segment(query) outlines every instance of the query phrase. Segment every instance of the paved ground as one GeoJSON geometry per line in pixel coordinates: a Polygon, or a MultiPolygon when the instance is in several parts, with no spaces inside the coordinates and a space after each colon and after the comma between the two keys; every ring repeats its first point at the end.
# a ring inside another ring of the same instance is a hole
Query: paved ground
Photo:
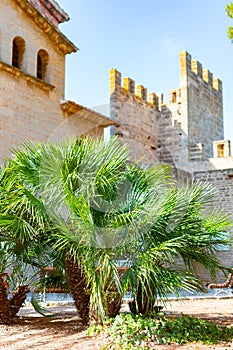
{"type": "MultiPolygon", "coordinates": [[[[87,337],[85,330],[83,330],[79,318],[73,305],[64,303],[59,303],[59,307],[56,303],[49,306],[50,311],[56,315],[45,318],[39,315],[28,305],[22,309],[18,318],[12,326],[6,326],[0,325],[0,350],[24,350],[28,349],[39,350],[100,350],[104,342],[103,338],[87,337]]],[[[225,298],[186,300],[179,302],[173,300],[164,311],[168,314],[178,315],[181,313],[194,315],[200,317],[222,324],[233,326],[233,297],[225,298]]],[[[176,349],[185,350],[233,350],[231,343],[225,343],[223,344],[208,346],[201,344],[194,344],[186,346],[173,344],[168,346],[156,346],[152,349],[163,350],[172,350],[176,349]]]]}

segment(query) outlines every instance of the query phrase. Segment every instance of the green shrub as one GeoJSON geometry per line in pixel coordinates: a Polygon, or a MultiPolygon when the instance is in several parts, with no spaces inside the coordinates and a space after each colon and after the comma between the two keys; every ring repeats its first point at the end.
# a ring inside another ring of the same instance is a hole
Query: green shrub
{"type": "MultiPolygon", "coordinates": [[[[191,316],[184,315],[174,318],[169,318],[161,314],[154,317],[147,317],[140,315],[122,314],[117,316],[114,319],[107,321],[102,329],[106,331],[109,338],[109,347],[114,345],[114,349],[122,349],[126,350],[151,348],[153,344],[161,344],[201,342],[207,344],[216,344],[221,341],[231,341],[233,336],[233,328],[229,328],[225,326],[220,326],[212,322],[208,322],[202,319],[191,316]]],[[[101,331],[100,327],[96,328],[92,326],[89,329],[89,334],[100,333],[101,331]]],[[[102,349],[108,349],[107,345],[102,349]]]]}

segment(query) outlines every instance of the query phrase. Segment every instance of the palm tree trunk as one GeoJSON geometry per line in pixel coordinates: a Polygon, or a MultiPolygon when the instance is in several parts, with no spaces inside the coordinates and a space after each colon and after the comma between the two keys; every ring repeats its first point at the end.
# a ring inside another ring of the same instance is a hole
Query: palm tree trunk
{"type": "Polygon", "coordinates": [[[90,296],[88,292],[88,287],[87,282],[80,263],[76,261],[70,256],[69,256],[66,262],[66,269],[67,277],[69,285],[70,292],[72,296],[77,310],[79,315],[82,319],[83,325],[87,325],[89,321],[90,296]]]}
{"type": "Polygon", "coordinates": [[[19,311],[22,306],[23,308],[23,305],[26,299],[27,295],[27,294],[30,290],[28,286],[26,285],[24,286],[19,286],[16,290],[12,292],[12,297],[9,301],[9,305],[11,317],[14,318],[19,311]]]}
{"type": "Polygon", "coordinates": [[[9,285],[7,280],[8,276],[8,274],[6,273],[4,273],[0,275],[0,323],[6,324],[10,324],[11,320],[11,315],[9,306],[8,293],[8,289],[9,285]]]}
{"type": "Polygon", "coordinates": [[[8,300],[8,289],[9,285],[8,280],[8,273],[4,273],[0,275],[0,323],[6,324],[10,324],[20,309],[23,305],[26,299],[27,294],[30,290],[28,286],[19,286],[16,290],[12,292],[12,298],[8,300]]]}
{"type": "Polygon", "coordinates": [[[145,292],[143,294],[143,290],[141,284],[142,283],[139,283],[137,291],[137,294],[133,300],[129,303],[130,311],[134,314],[146,314],[154,311],[158,309],[155,307],[154,306],[154,297],[150,298],[145,292]]]}
{"type": "MultiPolygon", "coordinates": [[[[122,296],[119,292],[117,287],[114,283],[113,278],[112,280],[110,279],[105,292],[105,296],[106,304],[105,308],[106,316],[113,317],[114,317],[120,313],[120,311],[122,303],[122,296]]],[[[119,276],[120,280],[121,279],[123,275],[128,269],[127,267],[118,267],[117,269],[119,276]]]]}
{"type": "Polygon", "coordinates": [[[118,292],[117,287],[112,287],[106,291],[106,304],[105,308],[106,316],[110,317],[114,317],[119,314],[122,303],[122,295],[118,292]]]}

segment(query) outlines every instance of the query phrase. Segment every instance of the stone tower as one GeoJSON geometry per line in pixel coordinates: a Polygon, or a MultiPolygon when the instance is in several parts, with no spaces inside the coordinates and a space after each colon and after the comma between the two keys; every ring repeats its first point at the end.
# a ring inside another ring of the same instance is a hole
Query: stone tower
{"type": "Polygon", "coordinates": [[[213,75],[208,69],[202,69],[201,63],[196,60],[192,60],[190,54],[184,51],[180,53],[180,89],[170,91],[170,100],[167,107],[173,111],[173,124],[180,123],[184,139],[183,146],[187,149],[188,155],[188,160],[203,160],[213,157],[213,141],[224,139],[223,124],[222,82],[218,79],[213,77],[213,75]]]}
{"type": "Polygon", "coordinates": [[[186,167],[190,161],[202,161],[213,157],[213,141],[224,139],[223,124],[222,83],[207,70],[202,68],[201,63],[191,59],[191,55],[185,51],[180,53],[180,88],[169,91],[169,99],[168,103],[163,103],[163,94],[150,93],[147,97],[147,89],[140,85],[135,88],[135,81],[129,78],[125,78],[121,87],[121,73],[114,69],[110,73],[110,109],[111,117],[117,124],[115,131],[118,135],[133,145],[132,150],[135,158],[143,157],[146,163],[157,160],[170,163],[180,168],[186,167]]]}

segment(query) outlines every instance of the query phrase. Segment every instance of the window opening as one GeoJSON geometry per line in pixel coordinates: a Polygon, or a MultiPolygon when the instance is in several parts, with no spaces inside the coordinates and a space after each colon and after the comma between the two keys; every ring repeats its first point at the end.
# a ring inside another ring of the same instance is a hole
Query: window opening
{"type": "Polygon", "coordinates": [[[217,156],[220,157],[224,157],[224,144],[218,144],[217,147],[217,156]]]}
{"type": "Polygon", "coordinates": [[[17,44],[14,39],[13,43],[12,56],[12,66],[17,67],[15,68],[19,68],[19,49],[17,44]]]}
{"type": "Polygon", "coordinates": [[[17,37],[14,38],[12,45],[12,66],[17,68],[22,69],[23,65],[23,59],[25,48],[25,42],[23,38],[17,36],[17,37]]]}
{"type": "Polygon", "coordinates": [[[39,51],[37,55],[37,78],[41,79],[42,80],[47,80],[47,69],[49,57],[47,52],[45,50],[41,49],[39,51]]]}
{"type": "Polygon", "coordinates": [[[173,92],[172,95],[172,103],[176,103],[177,101],[177,96],[176,92],[173,92]]]}
{"type": "Polygon", "coordinates": [[[40,56],[41,55],[38,55],[37,68],[37,78],[42,79],[43,79],[42,66],[42,60],[40,56]]]}

